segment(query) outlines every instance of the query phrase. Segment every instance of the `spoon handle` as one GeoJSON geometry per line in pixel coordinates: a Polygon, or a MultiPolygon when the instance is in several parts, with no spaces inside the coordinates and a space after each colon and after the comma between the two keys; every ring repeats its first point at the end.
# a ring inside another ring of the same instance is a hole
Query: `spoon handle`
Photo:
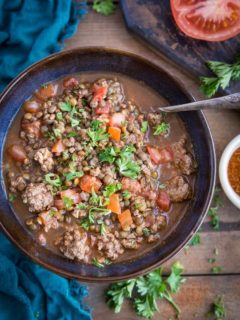
{"type": "Polygon", "coordinates": [[[227,95],[222,97],[205,100],[199,101],[178,105],[171,106],[161,107],[158,108],[159,111],[168,112],[175,112],[190,111],[208,109],[240,109],[240,93],[234,93],[236,94],[227,95]]]}

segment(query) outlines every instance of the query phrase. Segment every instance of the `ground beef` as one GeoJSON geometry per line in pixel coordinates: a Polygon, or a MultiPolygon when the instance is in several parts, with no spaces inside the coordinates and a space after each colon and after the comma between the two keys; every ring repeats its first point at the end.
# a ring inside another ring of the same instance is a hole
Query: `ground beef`
{"type": "Polygon", "coordinates": [[[186,144],[186,140],[187,139],[183,138],[178,141],[178,142],[173,144],[172,147],[173,152],[174,156],[174,163],[176,167],[180,169],[183,174],[188,175],[192,174],[196,169],[196,162],[191,154],[187,152],[187,150],[185,146],[186,144]]]}
{"type": "Polygon", "coordinates": [[[52,194],[44,183],[30,183],[27,187],[25,191],[22,195],[23,202],[29,206],[29,211],[32,212],[40,212],[50,208],[53,204],[53,198],[52,194]]]}
{"type": "Polygon", "coordinates": [[[109,233],[110,234],[106,234],[99,236],[98,235],[97,244],[97,249],[104,254],[105,257],[111,260],[115,260],[117,259],[119,255],[123,254],[124,250],[120,242],[113,234],[109,233]]]}
{"type": "Polygon", "coordinates": [[[192,195],[192,189],[189,183],[181,176],[178,176],[174,177],[165,183],[166,187],[165,191],[167,192],[172,202],[181,202],[185,200],[191,199],[192,195]]]}
{"type": "Polygon", "coordinates": [[[150,125],[151,126],[155,126],[161,123],[163,116],[162,118],[162,114],[153,113],[149,113],[148,116],[148,121],[150,125]]]}
{"type": "Polygon", "coordinates": [[[76,228],[72,228],[64,233],[60,239],[58,243],[59,245],[59,249],[63,254],[65,256],[70,259],[76,259],[80,261],[84,261],[87,262],[88,258],[88,253],[90,252],[90,248],[87,243],[87,233],[81,230],[76,228]]]}
{"type": "Polygon", "coordinates": [[[53,169],[54,163],[53,157],[51,152],[47,149],[49,148],[42,148],[38,150],[37,151],[34,156],[34,160],[38,162],[41,166],[42,171],[47,172],[51,171],[53,169]]]}

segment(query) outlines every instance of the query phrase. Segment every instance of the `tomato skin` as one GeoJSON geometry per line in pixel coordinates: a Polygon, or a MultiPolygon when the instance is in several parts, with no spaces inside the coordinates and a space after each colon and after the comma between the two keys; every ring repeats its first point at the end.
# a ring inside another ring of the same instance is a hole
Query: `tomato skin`
{"type": "Polygon", "coordinates": [[[93,94],[93,96],[92,100],[95,101],[99,101],[103,100],[103,99],[106,95],[107,91],[107,88],[102,86],[97,86],[99,85],[94,84],[92,88],[93,94]]]}
{"type": "Polygon", "coordinates": [[[76,78],[72,77],[68,77],[64,79],[63,82],[63,87],[68,89],[72,89],[78,86],[79,85],[79,81],[76,78]]]}
{"type": "Polygon", "coordinates": [[[163,191],[159,191],[156,201],[157,204],[160,210],[165,212],[169,211],[171,202],[170,201],[169,194],[168,196],[167,192],[163,191]]]}
{"type": "Polygon", "coordinates": [[[102,184],[100,180],[97,178],[93,176],[89,175],[84,175],[80,180],[80,184],[79,184],[82,191],[89,193],[93,192],[92,191],[92,188],[96,193],[100,189],[102,184]]]}
{"type": "Polygon", "coordinates": [[[26,153],[21,145],[18,145],[14,144],[10,146],[7,150],[8,153],[11,158],[16,161],[23,162],[27,157],[26,153]]]}
{"type": "Polygon", "coordinates": [[[180,30],[188,36],[196,39],[209,41],[213,42],[226,40],[240,34],[240,2],[237,0],[201,1],[196,0],[191,2],[186,0],[171,0],[171,9],[175,21],[180,30]]]}
{"type": "Polygon", "coordinates": [[[173,155],[172,151],[170,147],[162,148],[164,149],[159,149],[152,147],[148,145],[147,148],[147,150],[149,154],[152,161],[156,164],[163,164],[168,163],[172,161],[173,161],[173,155]]]}
{"type": "Polygon", "coordinates": [[[41,101],[44,101],[51,97],[56,96],[57,86],[50,83],[40,87],[35,93],[36,97],[41,101]]]}

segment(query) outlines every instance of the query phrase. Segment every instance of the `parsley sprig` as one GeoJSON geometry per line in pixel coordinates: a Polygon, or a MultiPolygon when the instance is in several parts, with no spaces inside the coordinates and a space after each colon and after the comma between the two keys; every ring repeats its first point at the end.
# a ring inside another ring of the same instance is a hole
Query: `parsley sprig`
{"type": "Polygon", "coordinates": [[[109,288],[106,293],[107,300],[107,304],[117,313],[121,311],[121,308],[125,298],[130,298],[135,308],[137,314],[144,317],[148,319],[152,318],[156,311],[159,311],[157,304],[157,299],[164,299],[168,301],[173,307],[178,315],[181,311],[172,298],[171,294],[179,291],[181,284],[186,280],[182,278],[183,266],[179,262],[175,262],[172,266],[170,275],[165,279],[162,275],[163,269],[161,268],[154,270],[156,271],[151,272],[145,276],[139,277],[135,279],[120,282],[112,284],[109,288]],[[137,296],[133,298],[133,291],[137,290],[137,296]]]}
{"type": "Polygon", "coordinates": [[[212,72],[216,76],[212,77],[202,77],[200,78],[201,82],[201,88],[204,94],[208,97],[212,97],[220,88],[224,89],[228,87],[230,83],[230,81],[235,80],[235,81],[240,80],[240,53],[236,58],[235,62],[231,64],[226,63],[217,61],[207,61],[207,65],[212,72]]]}
{"type": "Polygon", "coordinates": [[[109,138],[109,134],[105,132],[107,131],[102,127],[102,123],[103,124],[101,121],[97,120],[93,120],[91,123],[90,127],[87,131],[87,133],[91,140],[92,146],[96,146],[99,141],[103,140],[107,140],[109,138]]]}
{"type": "Polygon", "coordinates": [[[112,0],[94,0],[93,3],[93,10],[94,10],[99,13],[107,16],[111,14],[115,11],[116,7],[112,0]]]}
{"type": "Polygon", "coordinates": [[[219,230],[220,228],[220,218],[218,214],[219,209],[223,206],[221,199],[219,195],[219,193],[220,189],[218,188],[215,189],[215,194],[213,200],[212,205],[209,210],[208,213],[209,218],[210,216],[212,228],[215,230],[219,230]]]}
{"type": "Polygon", "coordinates": [[[223,297],[221,296],[217,296],[214,302],[212,303],[210,313],[209,311],[208,315],[213,315],[215,320],[223,320],[225,318],[226,314],[224,304],[223,297]]]}
{"type": "Polygon", "coordinates": [[[154,135],[163,135],[167,133],[170,127],[171,126],[167,123],[163,122],[159,124],[155,127],[155,130],[153,134],[154,135]]]}

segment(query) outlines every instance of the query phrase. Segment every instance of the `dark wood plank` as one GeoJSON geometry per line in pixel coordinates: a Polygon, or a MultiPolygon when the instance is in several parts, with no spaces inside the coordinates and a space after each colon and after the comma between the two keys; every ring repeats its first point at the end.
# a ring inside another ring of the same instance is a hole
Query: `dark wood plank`
{"type": "MultiPolygon", "coordinates": [[[[205,60],[220,60],[230,62],[233,60],[240,46],[240,35],[234,38],[223,42],[209,42],[193,39],[184,35],[177,27],[172,16],[170,6],[170,0],[121,0],[121,5],[127,26],[131,32],[142,38],[145,41],[181,66],[183,70],[186,70],[190,73],[196,76],[207,74],[209,73],[205,65],[205,60]]],[[[237,92],[240,88],[240,84],[231,87],[231,92],[237,92]]]]}
{"type": "MultiPolygon", "coordinates": [[[[182,285],[180,293],[173,296],[175,300],[181,309],[181,315],[180,319],[189,320],[193,320],[214,319],[206,317],[206,313],[208,312],[213,301],[218,294],[223,294],[224,296],[225,308],[227,313],[226,320],[235,320],[239,319],[239,307],[240,285],[240,276],[226,276],[222,277],[218,276],[207,276],[205,277],[187,277],[186,283],[182,285]]],[[[102,285],[96,284],[90,286],[90,296],[86,301],[94,308],[93,313],[93,319],[95,320],[106,319],[131,320],[144,319],[140,317],[137,317],[129,302],[124,303],[122,310],[119,314],[114,314],[112,310],[105,304],[104,297],[104,292],[108,285],[102,285]]],[[[173,310],[168,303],[161,301],[158,305],[160,312],[155,314],[153,320],[160,320],[158,319],[166,320],[174,316],[173,310]]]]}

